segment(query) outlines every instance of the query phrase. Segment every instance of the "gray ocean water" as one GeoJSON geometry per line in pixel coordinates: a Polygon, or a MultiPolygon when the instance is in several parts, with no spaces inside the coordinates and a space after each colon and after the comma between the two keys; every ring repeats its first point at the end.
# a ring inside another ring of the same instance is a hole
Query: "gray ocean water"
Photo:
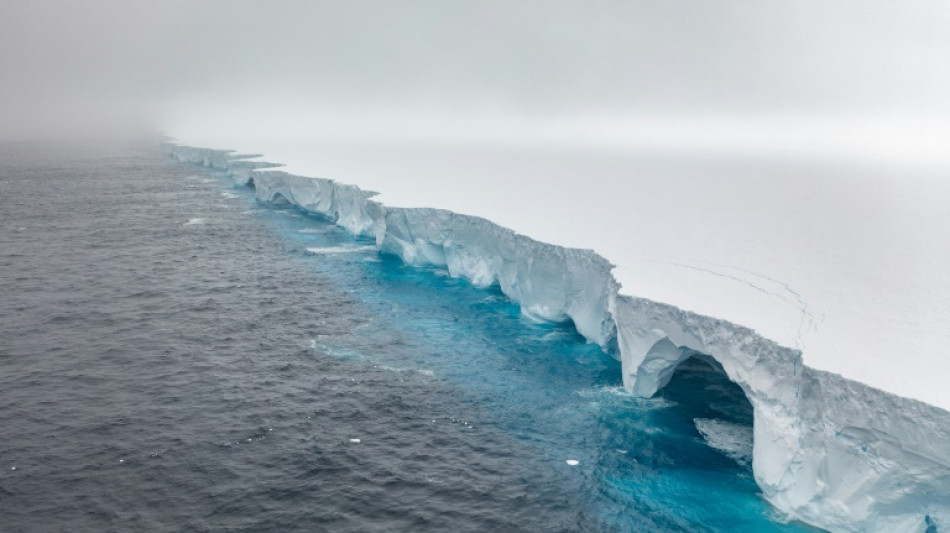
{"type": "Polygon", "coordinates": [[[411,269],[328,223],[295,210],[256,204],[252,193],[209,171],[163,159],[152,144],[81,148],[60,144],[0,143],[0,476],[0,531],[313,531],[317,532],[474,531],[811,531],[784,519],[762,500],[752,479],[746,444],[752,412],[741,392],[712,365],[699,361],[684,365],[659,399],[634,399],[621,391],[619,364],[564,325],[532,324],[498,290],[479,290],[436,269],[411,269]]]}

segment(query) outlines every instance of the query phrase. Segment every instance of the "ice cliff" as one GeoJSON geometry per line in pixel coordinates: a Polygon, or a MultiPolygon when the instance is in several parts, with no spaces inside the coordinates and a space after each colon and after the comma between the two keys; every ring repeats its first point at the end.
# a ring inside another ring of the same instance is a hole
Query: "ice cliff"
{"type": "MultiPolygon", "coordinates": [[[[438,265],[480,287],[496,284],[532,319],[559,322],[571,320],[580,333],[621,360],[625,388],[637,396],[650,397],[668,383],[678,365],[698,352],[713,357],[745,393],[754,409],[753,473],[765,499],[789,516],[834,532],[935,532],[950,528],[950,412],[805,366],[800,351],[781,346],[742,326],[631,295],[621,294],[609,261],[589,250],[565,248],[538,242],[481,218],[436,209],[391,208],[373,200],[374,193],[328,179],[299,176],[268,169],[277,166],[226,151],[165,144],[163,150],[177,160],[222,170],[240,184],[254,185],[256,198],[264,202],[289,202],[304,210],[327,217],[354,235],[373,237],[380,251],[398,256],[409,265],[438,265]]],[[[913,364],[914,354],[893,354],[913,364]]]]}

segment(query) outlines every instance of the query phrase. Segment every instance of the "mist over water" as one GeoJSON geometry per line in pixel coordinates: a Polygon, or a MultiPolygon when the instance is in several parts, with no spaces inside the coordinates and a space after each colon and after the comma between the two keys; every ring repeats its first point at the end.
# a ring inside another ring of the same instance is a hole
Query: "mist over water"
{"type": "Polygon", "coordinates": [[[659,399],[638,400],[621,392],[619,363],[584,341],[571,327],[534,324],[496,290],[479,290],[438,270],[409,268],[327,223],[292,209],[256,205],[250,193],[205,170],[172,163],[138,147],[88,154],[22,144],[4,144],[0,187],[9,204],[2,214],[0,287],[7,303],[0,312],[0,422],[13,430],[0,444],[0,509],[7,531],[130,529],[180,531],[232,530],[370,531],[803,531],[803,525],[787,524],[759,497],[747,462],[733,444],[751,424],[751,409],[740,390],[706,362],[685,365],[659,399]]]}
{"type": "Polygon", "coordinates": [[[797,154],[803,156],[947,161],[943,148],[950,138],[950,67],[945,59],[950,9],[944,1],[922,0],[910,6],[880,1],[762,3],[733,0],[706,5],[689,2],[527,0],[489,6],[461,2],[360,0],[349,2],[287,0],[276,4],[251,0],[134,4],[112,0],[77,3],[40,0],[33,2],[5,2],[0,10],[0,138],[117,136],[139,127],[161,129],[199,145],[219,146],[240,135],[285,142],[328,141],[559,143],[646,149],[797,154]]]}

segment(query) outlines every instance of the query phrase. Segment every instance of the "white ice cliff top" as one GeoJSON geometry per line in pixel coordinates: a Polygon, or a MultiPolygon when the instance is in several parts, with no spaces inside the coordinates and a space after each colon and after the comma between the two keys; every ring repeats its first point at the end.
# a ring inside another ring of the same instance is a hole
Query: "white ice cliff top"
{"type": "Polygon", "coordinates": [[[950,409],[950,358],[942,355],[950,340],[950,174],[939,169],[900,164],[812,161],[781,158],[667,154],[663,155],[588,149],[484,146],[270,143],[264,138],[239,142],[189,137],[175,131],[182,143],[252,151],[287,165],[283,170],[294,174],[327,177],[381,193],[376,199],[392,207],[434,207],[480,216],[538,240],[562,246],[592,249],[616,265],[614,276],[622,285],[621,293],[646,298],[746,326],[784,346],[801,349],[806,364],[903,396],[950,409]]]}

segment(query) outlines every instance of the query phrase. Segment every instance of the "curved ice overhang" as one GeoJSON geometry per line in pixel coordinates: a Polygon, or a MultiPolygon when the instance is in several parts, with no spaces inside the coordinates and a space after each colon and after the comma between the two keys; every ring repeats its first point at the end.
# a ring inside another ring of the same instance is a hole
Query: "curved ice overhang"
{"type": "MultiPolygon", "coordinates": [[[[374,237],[381,251],[399,256],[409,265],[438,265],[480,287],[496,283],[532,319],[573,322],[580,334],[621,359],[625,388],[647,398],[665,385],[678,365],[696,351],[714,358],[745,393],[754,409],[753,472],[765,498],[788,515],[832,531],[922,531],[950,524],[950,412],[828,373],[804,366],[801,351],[778,344],[745,327],[641,297],[621,294],[610,263],[594,251],[556,246],[539,242],[482,218],[436,209],[388,207],[373,199],[375,194],[325,178],[312,178],[248,165],[248,161],[234,161],[232,152],[163,144],[165,152],[177,159],[225,171],[239,183],[252,183],[257,198],[264,202],[285,201],[328,218],[354,235],[374,237]]],[[[793,291],[783,298],[795,300],[793,291]]]]}

